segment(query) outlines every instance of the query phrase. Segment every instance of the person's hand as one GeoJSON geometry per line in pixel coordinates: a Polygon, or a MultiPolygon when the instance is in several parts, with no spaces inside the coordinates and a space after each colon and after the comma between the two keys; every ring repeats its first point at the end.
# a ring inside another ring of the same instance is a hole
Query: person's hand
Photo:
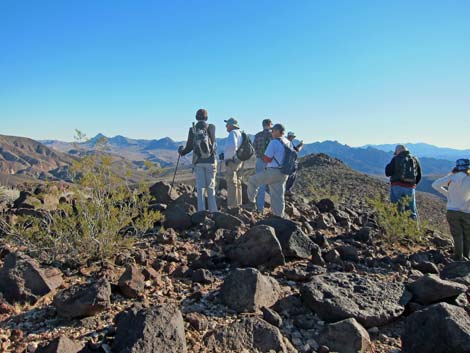
{"type": "Polygon", "coordinates": [[[224,160],[224,153],[220,153],[219,156],[219,160],[224,160]]]}
{"type": "Polygon", "coordinates": [[[183,146],[179,146],[178,149],[178,154],[181,155],[183,151],[184,147],[183,146]]]}

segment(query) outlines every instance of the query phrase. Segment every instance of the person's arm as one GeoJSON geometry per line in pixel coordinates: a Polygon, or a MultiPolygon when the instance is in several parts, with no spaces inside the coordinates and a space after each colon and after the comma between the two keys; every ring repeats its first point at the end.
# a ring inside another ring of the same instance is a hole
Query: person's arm
{"type": "Polygon", "coordinates": [[[275,152],[274,146],[275,140],[271,140],[266,149],[263,157],[263,161],[266,163],[270,163],[273,161],[274,157],[274,150],[275,152]]]}
{"type": "Polygon", "coordinates": [[[422,174],[420,161],[416,158],[417,166],[417,173],[416,184],[418,184],[422,178],[422,174]]]}
{"type": "Polygon", "coordinates": [[[180,151],[180,155],[183,156],[189,153],[193,150],[193,137],[194,139],[192,128],[190,128],[188,134],[187,143],[186,141],[186,146],[180,151]]]}
{"type": "Polygon", "coordinates": [[[446,196],[448,195],[448,190],[445,188],[448,187],[452,180],[452,175],[454,174],[450,174],[446,176],[438,179],[436,180],[432,183],[432,187],[437,191],[441,193],[446,196]]]}
{"type": "Polygon", "coordinates": [[[385,174],[387,177],[391,177],[394,173],[395,157],[391,160],[391,162],[386,166],[385,170],[385,174]]]}
{"type": "Polygon", "coordinates": [[[229,160],[233,158],[235,155],[237,147],[236,142],[235,132],[231,131],[228,136],[225,148],[224,153],[225,160],[229,160]]]}

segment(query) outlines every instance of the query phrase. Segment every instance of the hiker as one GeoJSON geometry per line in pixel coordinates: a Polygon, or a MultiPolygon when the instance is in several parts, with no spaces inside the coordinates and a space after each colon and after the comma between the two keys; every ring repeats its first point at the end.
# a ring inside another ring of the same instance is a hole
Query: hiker
{"type": "Polygon", "coordinates": [[[432,187],[447,197],[447,218],[452,236],[454,240],[454,260],[459,261],[466,260],[470,260],[470,159],[460,159],[456,161],[456,166],[450,174],[433,182],[432,187]]]}
{"type": "MultiPolygon", "coordinates": [[[[265,170],[267,165],[263,159],[265,151],[267,147],[272,139],[272,121],[269,119],[264,119],[262,122],[262,126],[263,130],[259,132],[255,135],[253,144],[255,151],[256,156],[255,173],[258,174],[263,173],[265,170]]],[[[258,190],[256,198],[256,206],[257,212],[262,214],[264,212],[266,185],[261,185],[258,190]]]]}
{"type": "Polygon", "coordinates": [[[272,212],[275,216],[284,217],[285,203],[285,186],[287,178],[290,173],[285,171],[288,166],[286,162],[290,159],[291,155],[287,156],[288,150],[295,155],[296,160],[296,154],[291,148],[288,140],[284,137],[285,129],[282,124],[275,124],[272,129],[272,140],[267,147],[263,157],[264,162],[268,165],[263,173],[258,173],[251,176],[248,181],[248,198],[250,202],[246,208],[249,209],[253,208],[256,195],[258,190],[261,185],[268,185],[270,190],[272,212]]]}
{"type": "Polygon", "coordinates": [[[391,185],[390,198],[390,202],[398,204],[398,210],[402,212],[405,211],[410,211],[411,213],[410,217],[415,220],[418,220],[415,192],[416,186],[421,181],[421,166],[419,160],[409,152],[406,146],[402,145],[396,145],[394,156],[390,163],[386,166],[385,171],[386,176],[390,178],[391,185]],[[404,204],[404,199],[406,199],[408,203],[404,204]]]}
{"type": "Polygon", "coordinates": [[[217,208],[215,192],[216,168],[216,149],[215,126],[212,124],[207,124],[208,114],[207,110],[203,109],[199,109],[196,113],[196,117],[197,123],[192,126],[189,130],[187,141],[185,147],[181,146],[178,149],[178,153],[183,156],[193,151],[192,163],[196,179],[196,184],[198,200],[198,211],[206,211],[205,191],[207,190],[207,196],[208,208],[210,212],[217,212],[217,208]]]}
{"type": "Polygon", "coordinates": [[[287,133],[287,139],[288,139],[290,143],[292,148],[299,152],[303,149],[304,145],[303,141],[300,141],[298,145],[296,146],[294,145],[294,141],[296,137],[295,133],[291,131],[287,133]]]}
{"type": "MultiPolygon", "coordinates": [[[[291,131],[287,133],[287,140],[289,140],[291,146],[295,151],[299,153],[303,148],[304,146],[303,141],[300,141],[298,145],[296,146],[294,145],[294,141],[296,137],[295,133],[291,131]]],[[[297,177],[297,173],[295,171],[293,174],[289,175],[286,184],[286,192],[287,194],[291,194],[297,177]]]]}
{"type": "Polygon", "coordinates": [[[237,158],[237,151],[240,147],[242,143],[242,133],[241,133],[238,121],[234,118],[230,118],[224,121],[226,124],[226,129],[229,134],[227,140],[224,152],[220,154],[219,159],[224,161],[226,169],[227,195],[227,207],[232,208],[239,207],[242,203],[242,194],[241,169],[243,165],[243,162],[237,158]]]}

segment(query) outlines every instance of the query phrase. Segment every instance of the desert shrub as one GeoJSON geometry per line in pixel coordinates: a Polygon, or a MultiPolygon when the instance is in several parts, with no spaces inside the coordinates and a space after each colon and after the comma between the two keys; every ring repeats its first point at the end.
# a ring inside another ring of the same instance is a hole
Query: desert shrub
{"type": "MultiPolygon", "coordinates": [[[[424,243],[427,226],[421,222],[423,221],[418,222],[410,218],[411,211],[400,210],[400,204],[394,204],[385,199],[386,198],[379,195],[368,199],[368,203],[373,209],[377,218],[377,221],[383,232],[383,237],[386,242],[390,244],[397,244],[408,245],[419,244],[424,243]]],[[[406,204],[410,201],[404,198],[401,204],[406,204]]]]}
{"type": "Polygon", "coordinates": [[[60,203],[55,211],[41,211],[43,216],[22,216],[12,225],[3,222],[2,227],[8,238],[17,244],[26,247],[30,252],[48,256],[49,260],[64,258],[70,259],[80,263],[88,259],[103,260],[133,245],[135,237],[143,235],[154,228],[155,223],[162,219],[159,212],[149,210],[149,202],[151,197],[145,185],[130,185],[126,179],[118,176],[112,167],[113,159],[108,154],[88,154],[74,162],[70,169],[71,174],[74,182],[71,187],[69,201],[60,203]]]}

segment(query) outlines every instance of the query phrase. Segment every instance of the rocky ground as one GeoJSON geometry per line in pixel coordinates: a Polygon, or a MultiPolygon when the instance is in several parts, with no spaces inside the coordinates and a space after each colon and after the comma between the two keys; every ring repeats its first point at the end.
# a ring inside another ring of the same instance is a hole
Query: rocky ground
{"type": "MultiPolygon", "coordinates": [[[[132,251],[117,254],[106,263],[92,263],[77,267],[65,261],[47,265],[28,255],[28,249],[15,247],[4,242],[0,250],[0,290],[3,296],[0,305],[0,345],[4,352],[179,352],[342,352],[470,353],[470,262],[454,262],[450,261],[451,241],[437,233],[429,232],[427,245],[405,248],[384,243],[373,213],[358,204],[327,199],[307,200],[299,196],[289,196],[287,204],[287,219],[256,215],[243,209],[224,210],[226,191],[222,189],[217,201],[223,212],[213,214],[195,211],[196,197],[192,186],[180,185],[170,193],[168,184],[160,182],[151,187],[154,202],[151,207],[165,214],[164,228],[139,239],[132,251]]],[[[27,200],[24,196],[9,213],[21,212],[27,200]]]]}

